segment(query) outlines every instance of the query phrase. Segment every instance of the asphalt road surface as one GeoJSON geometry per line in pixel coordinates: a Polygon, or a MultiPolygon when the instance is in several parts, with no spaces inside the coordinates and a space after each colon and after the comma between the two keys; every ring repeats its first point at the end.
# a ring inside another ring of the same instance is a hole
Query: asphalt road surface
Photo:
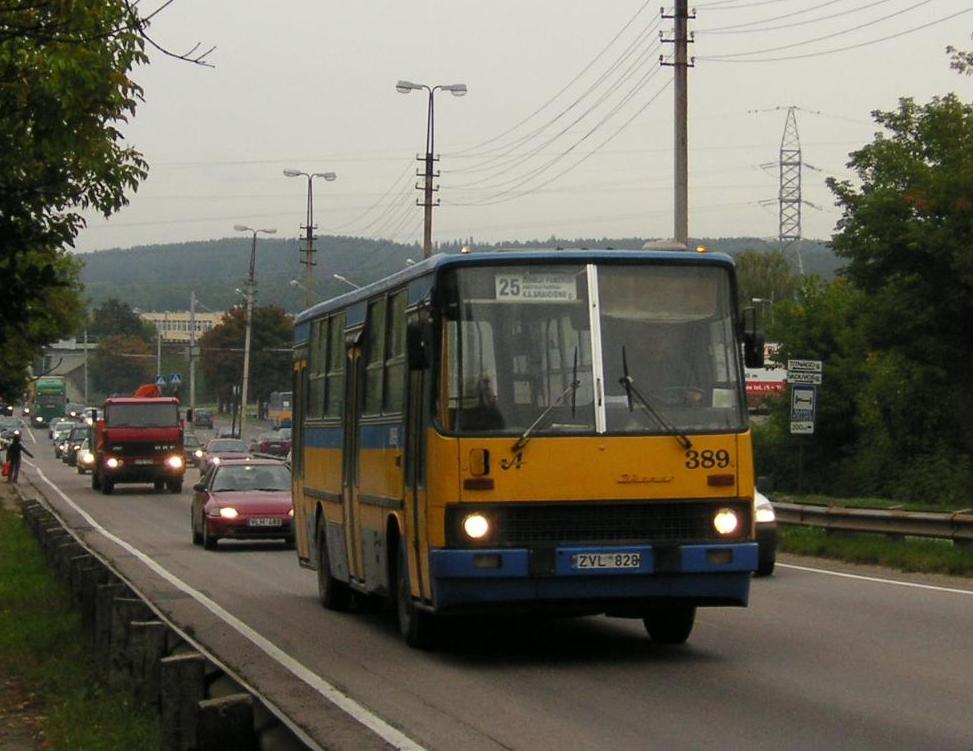
{"type": "Polygon", "coordinates": [[[640,622],[596,617],[562,620],[483,620],[452,629],[442,650],[429,653],[412,650],[401,641],[391,616],[381,611],[341,614],[326,611],[317,603],[315,573],[299,568],[294,552],[274,543],[221,542],[216,552],[192,545],[189,521],[192,468],[181,495],[153,491],[151,486],[119,485],[110,497],[91,491],[90,480],[55,459],[45,432],[26,442],[37,458],[24,463],[21,479],[32,482],[88,544],[106,557],[159,608],[278,705],[323,747],[339,749],[400,748],[468,751],[506,749],[884,749],[973,749],[973,581],[915,576],[781,556],[774,577],[754,580],[749,609],[702,609],[688,645],[664,648],[650,642],[640,622]]]}

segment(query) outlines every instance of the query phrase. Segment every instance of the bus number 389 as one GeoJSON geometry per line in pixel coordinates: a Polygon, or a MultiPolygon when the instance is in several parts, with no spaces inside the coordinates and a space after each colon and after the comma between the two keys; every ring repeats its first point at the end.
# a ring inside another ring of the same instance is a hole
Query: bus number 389
{"type": "Polygon", "coordinates": [[[686,451],[685,455],[686,459],[685,466],[689,469],[711,469],[715,467],[724,468],[730,465],[731,461],[730,453],[724,449],[716,450],[718,451],[706,450],[698,451],[693,449],[686,451]]]}

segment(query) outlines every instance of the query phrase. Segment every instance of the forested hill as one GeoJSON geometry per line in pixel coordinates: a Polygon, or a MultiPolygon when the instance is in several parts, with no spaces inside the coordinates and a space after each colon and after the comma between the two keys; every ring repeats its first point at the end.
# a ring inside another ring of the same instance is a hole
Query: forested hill
{"type": "MultiPolygon", "coordinates": [[[[114,249],[79,255],[84,264],[81,276],[86,288],[85,295],[94,306],[112,297],[147,311],[188,310],[190,294],[194,289],[203,309],[225,310],[241,300],[235,289],[242,289],[248,272],[251,238],[245,236],[209,241],[144,246],[128,249],[114,249]]],[[[316,301],[348,290],[347,285],[333,278],[335,272],[360,285],[404,267],[409,259],[419,260],[422,254],[420,246],[350,237],[321,236],[316,242],[313,294],[316,301]]],[[[304,248],[299,240],[258,237],[256,258],[257,304],[276,304],[292,312],[304,308],[305,290],[289,283],[293,278],[305,283],[304,248]]],[[[475,244],[475,249],[556,247],[641,248],[645,238],[584,238],[562,239],[553,237],[543,241],[475,244]]],[[[799,245],[805,273],[831,277],[841,263],[823,243],[803,240],[799,245]]],[[[691,246],[702,244],[711,250],[736,255],[746,250],[775,250],[778,243],[754,238],[707,238],[691,240],[691,246]]],[[[437,245],[437,252],[458,252],[464,243],[460,241],[437,245]]],[[[792,249],[787,252],[796,269],[796,252],[792,249]]]]}

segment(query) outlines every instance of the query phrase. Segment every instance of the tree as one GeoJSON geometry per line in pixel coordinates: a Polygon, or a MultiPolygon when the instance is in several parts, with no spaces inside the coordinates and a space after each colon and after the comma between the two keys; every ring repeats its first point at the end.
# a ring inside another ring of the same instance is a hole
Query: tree
{"type": "Polygon", "coordinates": [[[945,49],[951,56],[950,67],[963,74],[969,75],[973,75],[973,51],[962,51],[950,45],[945,49]]]}
{"type": "Polygon", "coordinates": [[[93,310],[91,321],[88,326],[88,335],[96,338],[121,335],[137,337],[147,342],[152,341],[156,335],[156,330],[154,326],[142,320],[129,305],[115,298],[111,298],[93,310]]]}
{"type": "Polygon", "coordinates": [[[99,342],[91,362],[91,378],[95,390],[109,395],[114,394],[131,395],[138,386],[154,381],[155,365],[155,357],[146,342],[137,336],[122,335],[105,337],[99,342]]]}
{"type": "Polygon", "coordinates": [[[770,321],[775,319],[773,308],[775,304],[793,299],[800,284],[800,277],[795,273],[791,264],[780,249],[767,252],[754,250],[746,250],[735,257],[737,270],[739,302],[742,307],[749,307],[754,299],[768,302],[770,306],[770,321]]]}
{"type": "MultiPolygon", "coordinates": [[[[266,401],[272,391],[289,390],[291,381],[290,370],[290,351],[293,341],[293,323],[283,310],[276,306],[254,307],[251,337],[251,355],[248,390],[248,401],[252,399],[266,401]]],[[[242,383],[243,355],[245,332],[245,311],[241,306],[226,313],[220,324],[200,337],[201,363],[207,384],[214,388],[220,404],[230,404],[232,387],[242,383]]]]}
{"type": "MultiPolygon", "coordinates": [[[[144,51],[146,42],[164,51],[146,32],[150,18],[170,4],[170,0],[151,13],[141,15],[134,0],[75,0],[66,3],[47,0],[6,0],[0,4],[0,277],[3,283],[0,308],[0,371],[21,378],[39,347],[71,331],[79,309],[78,266],[67,252],[85,223],[79,211],[91,208],[108,217],[127,203],[126,193],[136,189],[147,173],[147,164],[139,153],[125,144],[119,128],[134,113],[143,91],[129,76],[134,67],[147,61],[144,51]]],[[[181,58],[200,63],[207,53],[193,56],[195,48],[181,58]]]]}
{"type": "Polygon", "coordinates": [[[861,293],[862,356],[869,369],[869,384],[859,397],[858,410],[864,429],[862,442],[885,447],[884,476],[913,495],[950,494],[973,480],[969,457],[973,451],[973,370],[966,366],[973,356],[973,342],[968,327],[973,312],[973,107],[950,94],[922,106],[903,98],[896,111],[872,113],[886,131],[852,155],[849,164],[857,173],[859,185],[832,179],[827,181],[843,212],[832,244],[837,255],[848,260],[846,277],[861,293]],[[959,469],[948,477],[927,468],[947,464],[959,469]],[[948,458],[968,457],[963,463],[948,458]]]}

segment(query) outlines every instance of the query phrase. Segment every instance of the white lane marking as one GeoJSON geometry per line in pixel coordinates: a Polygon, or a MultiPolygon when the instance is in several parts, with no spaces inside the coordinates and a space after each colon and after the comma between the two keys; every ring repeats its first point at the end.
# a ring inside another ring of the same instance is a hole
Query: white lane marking
{"type": "Polygon", "coordinates": [[[973,590],[969,590],[893,580],[876,577],[820,569],[791,564],[785,564],[778,562],[779,567],[826,575],[892,585],[911,588],[923,589],[941,592],[973,596],[973,590]]]}
{"type": "Polygon", "coordinates": [[[34,464],[35,472],[60,495],[68,505],[83,517],[92,528],[137,558],[153,571],[178,589],[189,595],[212,613],[221,619],[295,676],[394,747],[406,751],[427,751],[420,745],[307,668],[216,603],[181,580],[136,548],[104,528],[74,502],[34,464]]]}

